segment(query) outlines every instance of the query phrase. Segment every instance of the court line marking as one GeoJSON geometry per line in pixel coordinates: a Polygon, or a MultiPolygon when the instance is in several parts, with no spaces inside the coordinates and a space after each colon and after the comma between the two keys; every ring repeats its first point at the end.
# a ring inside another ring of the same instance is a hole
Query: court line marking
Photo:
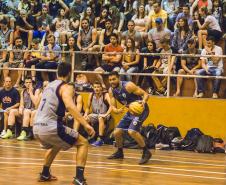
{"type": "MultiPolygon", "coordinates": [[[[186,172],[202,173],[211,174],[226,175],[226,173],[224,172],[209,171],[201,170],[192,170],[180,168],[171,168],[156,166],[148,165],[150,166],[142,165],[143,166],[139,165],[127,164],[113,163],[107,162],[103,162],[97,161],[99,162],[91,161],[87,160],[87,163],[101,164],[108,165],[120,166],[127,167],[135,167],[148,168],[153,169],[170,170],[186,172]]],[[[41,158],[25,158],[7,157],[0,157],[0,159],[7,160],[23,160],[38,161],[42,161],[45,159],[41,158]]],[[[62,162],[71,162],[76,164],[75,161],[75,160],[57,159],[53,160],[55,161],[62,162]]]]}
{"type": "MultiPolygon", "coordinates": [[[[158,159],[152,158],[151,161],[156,161],[167,162],[176,163],[185,164],[202,165],[207,166],[222,167],[226,167],[226,165],[215,164],[207,163],[194,162],[186,161],[170,160],[158,159]]],[[[26,147],[19,147],[4,145],[0,145],[0,147],[6,148],[10,148],[25,149],[29,149],[29,150],[31,149],[41,151],[46,151],[43,149],[34,148],[26,147]]],[[[102,156],[107,157],[111,154],[107,155],[99,154],[89,153],[89,155],[98,156],[102,156]]],[[[75,154],[75,152],[65,151],[60,151],[63,153],[68,153],[75,154]]],[[[140,158],[134,157],[125,157],[128,159],[137,159],[137,160],[140,158]]]]}
{"type": "MultiPolygon", "coordinates": [[[[90,166],[88,165],[85,167],[90,168],[98,168],[108,170],[122,171],[127,172],[135,172],[142,173],[153,174],[157,174],[175,176],[187,177],[198,178],[206,179],[221,180],[226,180],[226,178],[216,177],[203,176],[195,175],[184,174],[180,174],[165,172],[155,172],[139,170],[124,169],[112,168],[101,166],[90,166]]],[[[18,165],[19,164],[24,165],[36,165],[41,166],[44,164],[38,163],[30,163],[26,162],[20,163],[22,162],[17,163],[9,162],[0,162],[0,164],[14,164],[18,165]]],[[[75,167],[75,165],[63,164],[57,164],[55,163],[51,165],[54,166],[68,167],[71,166],[75,167]]]]}
{"type": "MultiPolygon", "coordinates": [[[[214,162],[219,163],[226,162],[226,160],[214,160],[210,159],[196,158],[193,159],[192,157],[194,156],[190,155],[187,155],[182,157],[178,156],[165,155],[156,153],[155,155],[158,157],[163,158],[168,158],[185,159],[189,159],[194,161],[195,162],[194,160],[197,160],[205,162],[214,162]]],[[[93,151],[93,150],[97,152],[103,153],[107,153],[111,151],[110,150],[106,151],[101,150],[101,151],[94,147],[90,147],[89,150],[93,151]]],[[[127,151],[131,149],[124,148],[127,150],[126,155],[132,155],[137,157],[141,155],[138,154],[129,152],[127,151]]],[[[26,143],[26,145],[36,146],[40,148],[40,145],[36,144],[26,143]]],[[[9,143],[6,144],[10,144],[10,145],[10,146],[14,146],[21,147],[21,145],[19,145],[16,143],[12,143],[17,145],[11,145],[11,144],[11,143],[9,143]]],[[[153,151],[154,151],[153,154],[156,150],[150,149],[153,151]]],[[[114,146],[113,149],[115,149],[114,146]]],[[[182,153],[185,154],[185,153],[186,152],[182,153]]],[[[211,155],[213,154],[208,154],[211,155]]],[[[22,147],[24,147],[23,145],[22,147]]],[[[167,154],[169,154],[168,152],[167,154]]],[[[194,152],[193,154],[195,154],[194,152]]],[[[218,165],[217,163],[216,165],[218,165]]]]}

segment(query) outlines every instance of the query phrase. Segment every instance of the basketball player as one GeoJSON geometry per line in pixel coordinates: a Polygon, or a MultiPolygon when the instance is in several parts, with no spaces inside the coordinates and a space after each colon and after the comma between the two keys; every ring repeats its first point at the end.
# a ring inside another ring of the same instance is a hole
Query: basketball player
{"type": "Polygon", "coordinates": [[[39,140],[44,149],[48,149],[45,156],[44,164],[43,169],[40,175],[39,182],[56,180],[56,178],[50,174],[50,168],[53,161],[56,156],[60,150],[68,150],[73,146],[77,146],[76,166],[76,176],[71,184],[76,185],[87,185],[86,181],[84,177],[84,170],[87,158],[88,150],[88,143],[86,139],[81,136],[78,132],[63,125],[62,118],[64,117],[66,108],[68,110],[75,120],[77,120],[83,125],[87,132],[90,136],[94,136],[95,132],[93,129],[85,120],[80,114],[75,105],[73,99],[74,94],[73,89],[70,85],[66,84],[70,78],[71,72],[71,64],[67,63],[60,63],[58,67],[57,72],[58,78],[47,86],[43,92],[42,98],[38,108],[35,120],[33,129],[35,137],[39,140]]]}
{"type": "Polygon", "coordinates": [[[133,115],[128,111],[122,119],[114,131],[114,136],[116,141],[116,145],[118,149],[116,152],[111,155],[108,159],[122,159],[124,158],[123,149],[123,130],[128,130],[129,135],[134,139],[143,150],[143,153],[141,158],[139,162],[139,164],[144,164],[148,162],[151,157],[151,153],[146,146],[145,142],[143,138],[140,133],[140,128],[147,117],[148,117],[149,113],[149,109],[147,103],[149,97],[147,93],[143,90],[134,84],[135,83],[124,81],[120,81],[118,73],[114,71],[110,73],[108,78],[111,87],[109,90],[109,95],[111,100],[111,104],[113,112],[118,113],[122,113],[126,105],[128,107],[130,103],[134,102],[135,101],[140,101],[140,103],[144,106],[144,110],[142,114],[138,117],[133,115]],[[119,101],[120,103],[124,105],[121,109],[116,108],[116,103],[115,99],[119,101]]]}

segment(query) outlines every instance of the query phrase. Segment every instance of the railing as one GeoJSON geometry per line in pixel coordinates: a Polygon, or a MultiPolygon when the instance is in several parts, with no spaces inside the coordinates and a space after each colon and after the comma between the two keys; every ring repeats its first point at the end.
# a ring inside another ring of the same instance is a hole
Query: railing
{"type": "MultiPolygon", "coordinates": [[[[214,79],[221,79],[225,80],[226,78],[225,76],[214,76],[208,75],[204,76],[196,75],[189,75],[173,74],[168,70],[168,74],[162,74],[154,73],[156,74],[150,73],[151,74],[145,73],[120,73],[120,75],[142,76],[150,76],[167,77],[167,97],[171,97],[170,96],[171,78],[174,77],[197,78],[214,79]]],[[[71,81],[74,82],[74,74],[76,73],[91,74],[98,74],[105,75],[109,74],[108,72],[88,71],[75,70],[75,65],[77,62],[75,58],[75,55],[82,54],[89,55],[87,54],[94,55],[100,55],[106,53],[106,52],[95,52],[73,51],[52,51],[50,52],[57,53],[61,53],[62,55],[71,54],[72,74],[71,81]]],[[[140,56],[160,56],[164,55],[165,56],[186,57],[198,58],[203,57],[207,58],[214,57],[222,58],[225,63],[224,59],[226,58],[226,55],[207,55],[181,54],[161,53],[139,53],[140,56]]],[[[21,68],[8,68],[0,67],[0,70],[8,69],[9,70],[33,71],[50,72],[56,72],[56,70],[54,69],[41,69],[21,68]]],[[[14,50],[10,49],[4,50],[6,49],[0,49],[0,52],[6,51],[9,52],[33,52],[48,53],[48,51],[38,50],[14,50]]],[[[132,54],[136,55],[138,53],[136,53],[117,52],[117,54],[132,54]]],[[[112,53],[107,51],[107,54],[115,54],[115,52],[112,53]]],[[[168,63],[168,68],[170,67],[170,63],[168,63]]]]}

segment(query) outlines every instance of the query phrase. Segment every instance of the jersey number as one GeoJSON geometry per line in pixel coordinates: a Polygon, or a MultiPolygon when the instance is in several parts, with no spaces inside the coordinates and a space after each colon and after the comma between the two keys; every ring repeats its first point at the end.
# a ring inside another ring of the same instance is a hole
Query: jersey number
{"type": "Polygon", "coordinates": [[[43,103],[41,107],[41,111],[42,111],[45,105],[46,101],[46,99],[41,100],[43,101],[43,103]]]}

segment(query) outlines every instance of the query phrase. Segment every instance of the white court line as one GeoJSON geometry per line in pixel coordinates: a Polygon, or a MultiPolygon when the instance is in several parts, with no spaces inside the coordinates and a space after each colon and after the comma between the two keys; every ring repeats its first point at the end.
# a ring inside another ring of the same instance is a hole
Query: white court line
{"type": "MultiPolygon", "coordinates": [[[[208,166],[221,167],[226,167],[226,165],[224,165],[209,163],[193,162],[186,161],[170,160],[158,159],[152,158],[151,161],[156,161],[167,162],[183,164],[187,164],[200,165],[208,166]]],[[[29,150],[31,149],[41,151],[39,150],[44,151],[44,149],[33,148],[27,147],[19,147],[4,145],[0,145],[0,147],[7,148],[12,148],[25,149],[29,149],[29,150]]],[[[107,155],[99,154],[89,153],[89,155],[98,156],[107,157],[111,154],[107,155]]],[[[125,157],[128,159],[137,159],[137,160],[140,158],[136,157],[125,157]]],[[[64,153],[68,153],[75,154],[75,152],[63,151],[60,152],[64,153]]]]}
{"type": "MultiPolygon", "coordinates": [[[[122,169],[114,168],[105,167],[97,166],[91,166],[87,165],[86,167],[88,168],[92,168],[97,169],[97,168],[109,170],[119,171],[132,172],[145,173],[150,174],[167,175],[176,176],[185,177],[200,178],[205,179],[222,180],[226,180],[226,178],[215,177],[203,176],[192,175],[184,174],[180,174],[164,172],[155,172],[139,170],[122,169]]],[[[44,165],[40,163],[31,163],[25,162],[23,163],[19,162],[15,163],[11,162],[0,162],[0,164],[12,164],[19,165],[17,164],[26,165],[36,165],[40,166],[44,165]]],[[[59,166],[63,167],[73,166],[73,167],[76,165],[57,164],[54,164],[51,166],[59,166]]]]}
{"type": "MultiPolygon", "coordinates": [[[[226,160],[215,160],[199,158],[193,158],[195,159],[191,158],[194,156],[190,155],[187,155],[182,157],[178,156],[175,156],[165,155],[157,153],[156,156],[162,158],[183,159],[188,159],[193,160],[204,161],[204,162],[208,161],[208,163],[213,161],[214,162],[219,163],[223,163],[225,162],[226,164],[226,160]]],[[[97,152],[104,153],[105,153],[109,154],[110,150],[108,151],[99,150],[95,147],[90,146],[92,147],[91,148],[92,152],[93,150],[97,152]]],[[[140,154],[132,153],[127,151],[126,154],[127,155],[132,155],[136,157],[140,156],[140,154]]],[[[40,145],[38,144],[26,143],[26,145],[28,145],[35,146],[40,148],[40,145]]],[[[14,145],[11,144],[17,144],[15,145],[19,147],[21,146],[21,145],[17,143],[10,143],[9,147],[10,146],[16,146],[14,145]]],[[[128,150],[130,149],[124,148],[128,150]]],[[[115,149],[114,147],[111,148],[115,149]]],[[[23,144],[22,147],[24,147],[23,144]]],[[[157,150],[152,150],[155,151],[157,150]]],[[[208,154],[211,155],[213,154],[208,154]]],[[[9,144],[8,142],[7,144],[9,144]]],[[[184,156],[184,153],[183,154],[184,156]]]]}
{"type": "MultiPolygon", "coordinates": [[[[139,165],[123,164],[117,163],[103,162],[99,162],[91,161],[87,160],[87,163],[111,165],[126,167],[137,167],[153,169],[170,170],[186,172],[202,173],[211,174],[226,175],[226,173],[224,172],[209,171],[201,170],[193,170],[185,169],[179,168],[181,169],[175,168],[169,168],[156,166],[146,165],[139,165]]],[[[0,159],[7,160],[20,160],[37,161],[42,161],[45,159],[41,158],[23,158],[5,157],[0,157],[0,159]]],[[[68,160],[56,159],[53,161],[62,162],[68,162],[75,163],[75,161],[73,160],[68,160]]]]}

